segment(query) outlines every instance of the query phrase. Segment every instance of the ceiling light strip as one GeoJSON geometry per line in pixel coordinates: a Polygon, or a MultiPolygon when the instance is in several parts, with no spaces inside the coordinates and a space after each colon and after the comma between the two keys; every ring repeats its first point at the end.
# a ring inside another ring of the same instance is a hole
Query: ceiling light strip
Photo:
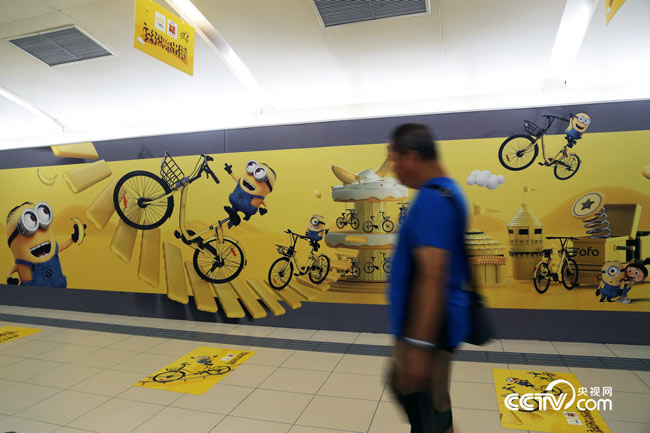
{"type": "Polygon", "coordinates": [[[41,110],[32,104],[5,88],[0,86],[0,95],[10,101],[24,108],[30,112],[38,116],[46,119],[53,122],[61,128],[62,132],[66,132],[65,127],[62,123],[52,116],[41,110]]]}

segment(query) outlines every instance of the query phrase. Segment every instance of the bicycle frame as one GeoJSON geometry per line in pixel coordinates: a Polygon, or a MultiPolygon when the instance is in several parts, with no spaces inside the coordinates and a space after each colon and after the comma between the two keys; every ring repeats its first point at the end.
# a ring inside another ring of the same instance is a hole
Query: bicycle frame
{"type": "Polygon", "coordinates": [[[283,255],[293,261],[299,274],[302,275],[306,274],[309,269],[313,263],[315,258],[314,255],[314,249],[312,248],[309,254],[306,264],[304,268],[305,272],[300,269],[304,269],[300,265],[296,256],[297,251],[295,247],[299,238],[304,238],[303,236],[296,234],[298,233],[288,232],[291,237],[291,245],[289,248],[292,254],[288,255],[283,255]]]}
{"type": "Polygon", "coordinates": [[[529,135],[534,138],[533,142],[521,151],[526,152],[532,147],[537,146],[538,142],[542,144],[540,145],[545,166],[551,166],[555,164],[563,165],[568,168],[570,167],[561,160],[570,156],[566,148],[576,143],[573,141],[568,141],[556,155],[552,158],[548,158],[546,154],[546,150],[544,141],[544,137],[552,125],[555,119],[563,120],[568,122],[569,120],[556,116],[546,116],[546,124],[539,136],[529,135]]]}

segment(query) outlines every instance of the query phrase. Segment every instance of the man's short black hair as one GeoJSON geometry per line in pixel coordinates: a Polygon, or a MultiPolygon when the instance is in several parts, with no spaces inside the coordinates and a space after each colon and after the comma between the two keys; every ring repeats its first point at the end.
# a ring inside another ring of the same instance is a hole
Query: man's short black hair
{"type": "Polygon", "coordinates": [[[410,150],[414,150],[418,152],[423,159],[432,160],[437,159],[437,147],[433,135],[425,125],[413,123],[409,123],[398,126],[391,134],[391,149],[396,152],[402,154],[406,153],[410,150]]]}

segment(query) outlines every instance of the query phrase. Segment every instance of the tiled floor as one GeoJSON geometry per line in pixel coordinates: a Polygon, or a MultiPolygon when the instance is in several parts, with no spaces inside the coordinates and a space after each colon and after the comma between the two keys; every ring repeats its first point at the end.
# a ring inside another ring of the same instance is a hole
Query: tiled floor
{"type": "MultiPolygon", "coordinates": [[[[339,433],[347,432],[406,433],[410,430],[403,414],[387,388],[386,373],[390,363],[387,357],[253,347],[239,347],[257,352],[246,363],[202,395],[181,394],[132,386],[140,379],[199,346],[236,347],[228,344],[208,343],[32,325],[44,331],[0,345],[0,432],[38,433],[42,432],[153,433],[339,433]]],[[[451,389],[456,433],[475,433],[522,432],[503,429],[500,424],[492,374],[492,368],[535,369],[574,372],[585,387],[605,385],[614,387],[613,411],[601,412],[613,433],[650,433],[650,372],[478,362],[453,362],[451,389]]],[[[292,329],[142,318],[0,306],[0,312],[15,314],[117,324],[249,336],[351,344],[388,345],[392,342],[388,335],[292,329]]],[[[461,349],[601,357],[650,358],[650,347],[577,343],[500,340],[479,348],[466,346],[461,349]]],[[[4,325],[31,326],[20,323],[0,323],[4,325]]]]}

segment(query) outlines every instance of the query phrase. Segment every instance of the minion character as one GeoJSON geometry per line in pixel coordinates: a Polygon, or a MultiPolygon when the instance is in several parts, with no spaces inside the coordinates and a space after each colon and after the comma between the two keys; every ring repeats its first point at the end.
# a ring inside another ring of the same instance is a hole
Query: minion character
{"type": "Polygon", "coordinates": [[[648,270],[646,265],[650,264],[650,258],[646,258],[645,260],[638,260],[627,265],[624,270],[624,276],[621,285],[621,297],[616,302],[627,304],[631,303],[631,301],[627,295],[634,284],[644,281],[648,276],[648,270]]]}
{"type": "Polygon", "coordinates": [[[223,206],[228,214],[230,219],[228,223],[228,227],[237,226],[241,221],[238,211],[244,214],[244,220],[249,220],[252,215],[256,214],[261,204],[265,207],[259,209],[260,215],[266,214],[268,210],[268,206],[264,199],[272,192],[277,179],[277,175],[273,169],[266,164],[251,160],[245,166],[246,173],[242,176],[238,178],[232,173],[232,166],[226,163],[224,169],[235,181],[237,185],[234,191],[229,195],[229,199],[231,206],[223,206]]]}
{"type": "Polygon", "coordinates": [[[569,125],[565,132],[567,137],[569,137],[575,140],[580,139],[589,126],[591,122],[590,116],[585,113],[579,113],[573,116],[572,116],[569,122],[569,125]]]}
{"type": "Polygon", "coordinates": [[[313,215],[310,219],[308,229],[307,227],[306,237],[310,239],[310,244],[315,251],[318,251],[319,247],[319,241],[323,239],[324,234],[328,232],[325,228],[326,223],[324,217],[320,215],[313,215]]]}
{"type": "Polygon", "coordinates": [[[86,226],[79,220],[75,218],[74,230],[69,239],[59,247],[53,232],[50,228],[53,218],[52,208],[46,202],[40,202],[35,205],[31,202],[26,202],[11,209],[7,217],[7,234],[8,244],[16,262],[7,275],[7,284],[19,284],[24,286],[67,287],[67,280],[62,271],[59,254],[74,243],[81,244],[85,235],[84,230],[86,226]],[[19,279],[11,277],[14,273],[18,273],[19,279]]]}
{"type": "Polygon", "coordinates": [[[596,291],[596,296],[601,295],[600,302],[603,302],[606,298],[608,302],[612,302],[612,299],[621,295],[621,284],[625,276],[624,269],[625,271],[625,267],[620,261],[611,261],[606,263],[601,267],[602,277],[598,288],[596,291]]]}
{"type": "Polygon", "coordinates": [[[513,377],[506,378],[506,382],[511,383],[513,383],[520,386],[535,388],[535,387],[532,383],[527,380],[522,379],[513,377]]]}

